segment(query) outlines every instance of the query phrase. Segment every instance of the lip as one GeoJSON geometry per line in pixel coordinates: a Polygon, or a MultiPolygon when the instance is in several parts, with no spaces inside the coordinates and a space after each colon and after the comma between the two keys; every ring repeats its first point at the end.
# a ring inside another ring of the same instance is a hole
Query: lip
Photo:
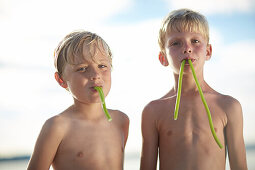
{"type": "Polygon", "coordinates": [[[190,59],[192,63],[192,65],[195,61],[195,59],[190,57],[186,57],[188,58],[185,58],[181,61],[186,60],[185,65],[189,65],[188,59],[189,60],[190,59]]]}
{"type": "Polygon", "coordinates": [[[97,92],[97,89],[96,91],[95,87],[99,87],[103,88],[103,86],[101,85],[94,85],[90,87],[91,90],[95,92],[97,92]]]}
{"type": "Polygon", "coordinates": [[[94,90],[94,87],[90,87],[90,90],[93,92],[97,92],[95,88],[94,90]]]}

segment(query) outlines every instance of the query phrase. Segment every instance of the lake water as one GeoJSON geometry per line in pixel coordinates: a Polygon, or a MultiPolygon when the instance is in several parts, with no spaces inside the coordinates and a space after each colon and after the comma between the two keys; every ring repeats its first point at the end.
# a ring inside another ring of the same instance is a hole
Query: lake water
{"type": "MultiPolygon", "coordinates": [[[[0,170],[25,170],[27,166],[28,161],[27,159],[25,160],[7,161],[0,161],[0,170]]],[[[131,153],[133,154],[127,153],[125,157],[125,159],[124,170],[139,170],[140,162],[140,157],[139,153],[131,153]]],[[[247,157],[248,169],[251,170],[255,170],[255,151],[254,149],[252,150],[247,150],[247,157]]],[[[229,170],[229,167],[228,162],[227,160],[226,170],[229,170]]]]}

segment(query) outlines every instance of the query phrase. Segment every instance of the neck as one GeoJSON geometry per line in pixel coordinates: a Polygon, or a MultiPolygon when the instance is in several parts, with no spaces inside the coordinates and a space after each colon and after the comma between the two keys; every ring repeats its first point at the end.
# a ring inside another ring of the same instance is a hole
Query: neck
{"type": "MultiPolygon", "coordinates": [[[[198,89],[193,76],[191,70],[189,71],[191,72],[184,72],[182,82],[182,89],[181,91],[182,95],[186,95],[193,94],[198,92],[198,89]]],[[[204,91],[207,85],[208,84],[204,81],[203,72],[204,71],[198,71],[200,72],[196,72],[196,75],[199,83],[203,91],[204,91]]],[[[177,93],[178,83],[179,78],[179,74],[174,74],[175,83],[174,86],[174,92],[177,93]]]]}
{"type": "Polygon", "coordinates": [[[80,118],[89,119],[96,119],[100,118],[103,114],[102,113],[103,111],[102,110],[101,103],[94,103],[90,104],[86,103],[82,103],[76,100],[74,100],[74,105],[72,107],[73,112],[78,116],[82,117],[80,118]]]}

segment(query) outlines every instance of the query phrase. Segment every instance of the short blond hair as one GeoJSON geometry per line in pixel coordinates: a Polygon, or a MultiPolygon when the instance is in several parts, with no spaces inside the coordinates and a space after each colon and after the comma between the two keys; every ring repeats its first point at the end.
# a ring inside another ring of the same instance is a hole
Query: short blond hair
{"type": "Polygon", "coordinates": [[[161,51],[164,51],[165,47],[165,37],[167,33],[171,35],[171,32],[190,32],[201,33],[204,38],[206,39],[207,43],[209,43],[209,28],[207,20],[203,15],[197,12],[193,11],[189,9],[179,9],[171,12],[165,17],[162,23],[159,33],[158,41],[160,48],[161,51]]]}
{"type": "Polygon", "coordinates": [[[63,71],[64,68],[67,63],[70,64],[74,64],[75,58],[78,57],[89,57],[87,56],[83,56],[83,49],[84,45],[88,45],[89,47],[89,51],[85,54],[89,54],[91,59],[94,60],[94,55],[95,57],[96,50],[100,50],[102,52],[106,53],[110,61],[111,66],[112,64],[112,53],[108,45],[101,37],[94,33],[87,31],[82,30],[78,30],[70,33],[64,37],[62,41],[61,40],[54,52],[54,63],[55,67],[60,75],[62,75],[63,71]]]}

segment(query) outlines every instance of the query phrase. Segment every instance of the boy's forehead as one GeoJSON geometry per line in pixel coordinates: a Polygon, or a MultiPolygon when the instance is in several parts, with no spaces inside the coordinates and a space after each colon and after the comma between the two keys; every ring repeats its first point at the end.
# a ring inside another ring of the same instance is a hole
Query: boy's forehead
{"type": "Polygon", "coordinates": [[[192,20],[187,21],[185,20],[177,20],[172,23],[167,24],[166,27],[166,35],[171,35],[171,34],[176,32],[183,33],[189,33],[200,34],[203,38],[208,39],[209,39],[208,28],[206,24],[201,22],[196,22],[192,20]]]}
{"type": "Polygon", "coordinates": [[[170,31],[168,30],[165,35],[165,40],[169,40],[171,39],[184,37],[197,38],[203,39],[203,40],[208,42],[208,38],[205,33],[202,32],[198,30],[193,30],[189,31],[187,30],[177,31],[173,30],[175,31],[170,31]]]}
{"type": "Polygon", "coordinates": [[[170,31],[172,32],[167,32],[166,36],[169,37],[178,37],[189,36],[204,37],[202,33],[198,32],[186,31],[181,32],[177,31],[179,32],[175,31],[170,31]]]}
{"type": "Polygon", "coordinates": [[[87,63],[95,62],[96,63],[104,61],[106,62],[110,62],[110,61],[107,56],[101,55],[97,55],[92,58],[88,56],[78,57],[77,56],[74,60],[74,64],[78,64],[87,63]]]}
{"type": "Polygon", "coordinates": [[[100,49],[96,47],[90,48],[88,46],[84,46],[82,54],[78,56],[74,57],[74,63],[72,63],[76,65],[79,64],[90,63],[92,62],[99,63],[103,61],[106,62],[110,62],[109,58],[107,54],[104,49],[100,49]]]}
{"type": "Polygon", "coordinates": [[[109,53],[108,48],[106,48],[102,41],[96,39],[92,41],[91,40],[82,42],[81,43],[79,46],[72,51],[70,49],[69,55],[69,59],[68,63],[73,66],[78,65],[94,63],[98,63],[107,62],[111,65],[111,57],[109,53]]]}

